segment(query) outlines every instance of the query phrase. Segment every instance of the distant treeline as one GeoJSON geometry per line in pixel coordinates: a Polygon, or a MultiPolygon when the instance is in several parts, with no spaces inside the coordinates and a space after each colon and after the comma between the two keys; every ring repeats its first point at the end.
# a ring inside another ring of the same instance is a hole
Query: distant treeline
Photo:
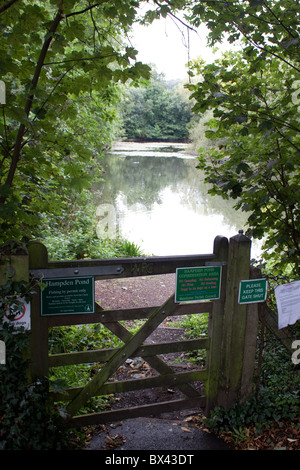
{"type": "Polygon", "coordinates": [[[141,86],[137,88],[128,87],[125,91],[120,110],[120,115],[122,126],[122,138],[127,140],[142,141],[187,141],[189,137],[189,132],[187,126],[190,122],[192,116],[190,103],[187,96],[182,86],[174,86],[173,81],[171,84],[155,73],[148,86],[141,86]]]}

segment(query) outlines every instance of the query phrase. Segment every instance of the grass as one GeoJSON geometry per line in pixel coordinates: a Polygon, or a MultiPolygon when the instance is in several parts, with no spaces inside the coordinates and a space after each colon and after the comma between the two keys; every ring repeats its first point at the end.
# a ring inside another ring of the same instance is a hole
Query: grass
{"type": "MultiPolygon", "coordinates": [[[[185,316],[180,317],[176,322],[172,322],[172,326],[186,329],[185,333],[185,337],[191,339],[195,339],[201,337],[207,336],[208,330],[208,324],[209,316],[208,312],[203,314],[193,314],[185,316]]],[[[195,350],[189,351],[185,354],[184,359],[181,356],[180,361],[184,360],[192,363],[198,365],[205,366],[206,362],[206,350],[204,349],[195,350]]]]}

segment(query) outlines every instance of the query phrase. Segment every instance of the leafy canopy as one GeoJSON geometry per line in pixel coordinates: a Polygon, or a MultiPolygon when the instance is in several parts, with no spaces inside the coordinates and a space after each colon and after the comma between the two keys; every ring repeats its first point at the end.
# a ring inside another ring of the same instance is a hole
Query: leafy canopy
{"type": "Polygon", "coordinates": [[[57,213],[68,204],[73,191],[88,188],[93,174],[97,174],[95,160],[101,153],[103,146],[110,140],[114,112],[113,105],[118,100],[117,84],[149,77],[149,67],[135,61],[137,51],[122,44],[122,34],[128,30],[135,16],[138,2],[131,0],[108,1],[91,3],[85,0],[80,1],[36,0],[27,1],[17,0],[0,7],[1,20],[0,35],[0,77],[7,87],[6,105],[1,106],[0,131],[0,221],[2,237],[19,239],[32,236],[37,230],[43,213],[57,213]]]}
{"type": "Polygon", "coordinates": [[[180,86],[173,88],[159,75],[153,73],[150,82],[147,86],[141,86],[137,88],[127,87],[121,101],[121,118],[125,132],[125,137],[131,139],[141,139],[173,141],[178,141],[187,139],[188,135],[187,125],[191,118],[191,107],[187,98],[181,93],[180,86]]]}
{"type": "Polygon", "coordinates": [[[247,1],[193,3],[190,18],[195,26],[204,20],[210,30],[209,41],[213,46],[226,35],[230,42],[241,40],[241,52],[234,54],[229,52],[213,64],[204,64],[201,60],[193,64],[193,73],[201,79],[190,87],[195,104],[194,111],[202,115],[210,108],[214,117],[209,123],[209,130],[205,134],[213,141],[220,138],[225,144],[206,152],[202,149],[199,166],[206,172],[206,181],[213,184],[212,193],[237,199],[236,207],[248,211],[249,234],[264,240],[265,258],[271,258],[279,270],[289,267],[299,275],[300,239],[300,218],[299,195],[300,167],[299,163],[300,143],[299,132],[300,126],[298,100],[300,61],[299,51],[300,13],[295,2],[290,0],[274,1],[251,0],[247,1]]]}
{"type": "MultiPolygon", "coordinates": [[[[71,192],[88,186],[102,145],[110,138],[118,83],[149,77],[149,68],[135,61],[136,50],[122,45],[122,35],[135,20],[140,2],[133,0],[104,1],[92,3],[87,0],[76,1],[64,0],[32,1],[15,0],[1,4],[0,74],[7,87],[7,105],[3,105],[0,121],[1,131],[0,188],[0,215],[1,233],[11,237],[31,236],[39,223],[41,214],[59,212],[62,205],[68,206],[71,192]]],[[[241,52],[236,55],[229,55],[212,65],[195,64],[194,71],[202,79],[191,87],[196,112],[202,114],[209,109],[215,114],[207,136],[225,141],[226,147],[201,154],[200,163],[213,187],[213,192],[237,199],[237,206],[249,211],[249,225],[254,236],[265,239],[265,248],[271,256],[278,257],[279,267],[288,265],[297,270],[300,251],[299,244],[299,126],[298,98],[300,65],[299,52],[299,7],[295,0],[208,0],[187,2],[183,0],[155,1],[153,7],[145,14],[144,23],[183,11],[187,22],[196,27],[203,23],[209,28],[208,43],[212,46],[226,38],[232,43],[240,42],[241,52]]]]}

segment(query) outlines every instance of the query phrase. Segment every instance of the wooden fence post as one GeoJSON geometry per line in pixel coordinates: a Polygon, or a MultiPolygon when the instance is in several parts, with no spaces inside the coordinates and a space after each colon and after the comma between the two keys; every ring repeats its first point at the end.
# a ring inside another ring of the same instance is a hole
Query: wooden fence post
{"type": "MultiPolygon", "coordinates": [[[[48,375],[48,321],[47,317],[41,317],[40,313],[41,309],[40,302],[40,289],[37,285],[34,286],[31,304],[31,355],[32,359],[31,370],[31,375],[32,379],[42,378],[48,375]]],[[[28,244],[29,260],[29,269],[38,269],[47,268],[48,262],[48,256],[46,247],[41,242],[32,242],[28,244]]]]}
{"type": "Polygon", "coordinates": [[[222,352],[220,346],[222,342],[222,337],[224,313],[224,307],[226,295],[227,259],[228,261],[228,238],[219,236],[215,238],[213,251],[216,257],[216,260],[222,264],[221,288],[220,299],[213,301],[212,313],[210,315],[208,327],[208,334],[210,341],[210,345],[207,357],[207,363],[208,377],[205,383],[205,389],[206,403],[205,414],[208,416],[212,408],[217,405],[220,372],[221,368],[222,352]]]}
{"type": "Polygon", "coordinates": [[[9,253],[6,255],[5,253],[1,254],[0,275],[0,285],[5,285],[8,280],[11,280],[17,282],[24,281],[28,282],[28,251],[24,248],[16,248],[16,254],[9,253]]]}
{"type": "Polygon", "coordinates": [[[251,240],[240,231],[238,235],[230,238],[229,245],[226,287],[226,293],[221,350],[222,357],[221,361],[220,378],[220,384],[217,404],[225,408],[230,408],[236,401],[241,399],[242,378],[245,384],[245,376],[243,377],[244,368],[246,333],[247,335],[247,305],[238,304],[239,285],[241,280],[248,280],[250,277],[250,256],[251,240]]]}
{"type": "MultiPolygon", "coordinates": [[[[255,365],[255,361],[257,345],[258,326],[259,318],[259,308],[265,304],[257,303],[252,303],[247,305],[246,318],[246,326],[244,348],[243,370],[242,375],[240,393],[240,401],[242,402],[246,400],[252,392],[254,388],[253,377],[254,379],[255,365]]],[[[249,279],[257,279],[262,277],[260,269],[250,266],[250,275],[249,279]]]]}
{"type": "MultiPolygon", "coordinates": [[[[28,269],[29,265],[29,258],[27,249],[19,244],[19,242],[11,241],[3,251],[1,254],[0,275],[0,285],[3,286],[9,281],[17,282],[21,282],[23,281],[27,283],[29,279],[29,273],[28,269]]],[[[30,351],[25,350],[22,351],[24,360],[27,360],[30,355],[30,351]]],[[[3,301],[3,299],[0,299],[0,305],[3,301]]],[[[5,351],[6,353],[6,348],[4,345],[5,351]]]]}

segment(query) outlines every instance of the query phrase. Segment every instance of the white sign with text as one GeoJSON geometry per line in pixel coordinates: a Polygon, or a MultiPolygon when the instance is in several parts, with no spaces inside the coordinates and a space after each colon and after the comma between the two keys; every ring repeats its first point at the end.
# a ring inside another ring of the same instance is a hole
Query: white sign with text
{"type": "Polygon", "coordinates": [[[285,284],[275,287],[275,294],[278,312],[278,328],[280,329],[293,324],[300,318],[300,281],[296,281],[294,282],[285,284]]]}

